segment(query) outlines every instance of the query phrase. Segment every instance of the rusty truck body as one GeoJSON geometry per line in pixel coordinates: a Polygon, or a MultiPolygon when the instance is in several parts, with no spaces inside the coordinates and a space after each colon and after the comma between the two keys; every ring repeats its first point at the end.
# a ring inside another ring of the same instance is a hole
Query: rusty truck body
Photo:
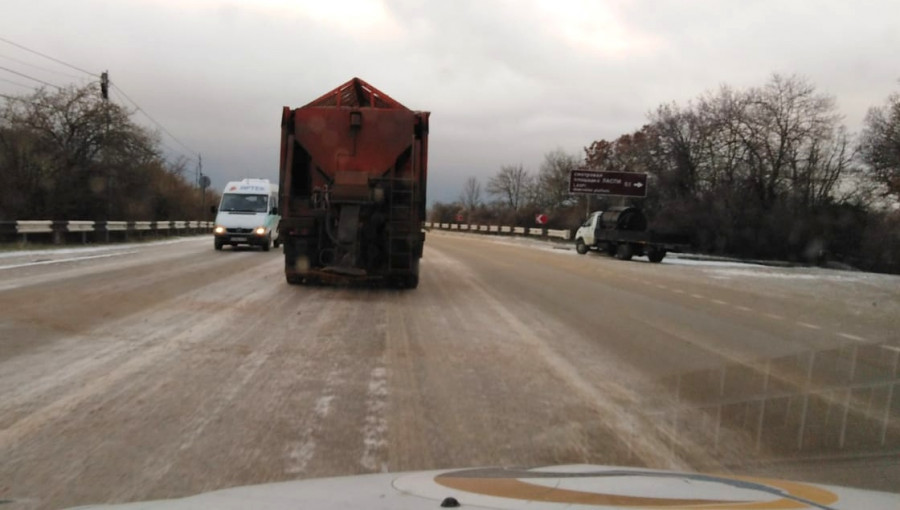
{"type": "Polygon", "coordinates": [[[411,110],[359,78],[353,79],[300,108],[283,107],[281,127],[280,177],[280,221],[278,229],[284,248],[286,281],[293,284],[316,282],[384,281],[393,286],[413,288],[419,284],[419,265],[425,238],[423,223],[425,218],[429,112],[411,110]]]}

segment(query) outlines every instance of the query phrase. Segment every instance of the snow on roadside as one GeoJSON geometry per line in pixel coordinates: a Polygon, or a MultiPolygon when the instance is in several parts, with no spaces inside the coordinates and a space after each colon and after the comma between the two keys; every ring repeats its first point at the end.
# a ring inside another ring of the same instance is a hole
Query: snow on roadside
{"type": "MultiPolygon", "coordinates": [[[[692,266],[702,269],[710,268],[704,272],[717,279],[726,279],[744,277],[767,278],[786,280],[790,279],[805,280],[856,282],[864,281],[877,282],[894,279],[900,284],[900,276],[858,271],[846,271],[837,269],[797,266],[793,267],[766,265],[756,262],[736,260],[724,260],[720,257],[698,254],[689,254],[669,253],[661,264],[692,266]]],[[[498,244],[535,249],[566,255],[577,255],[573,243],[512,236],[503,236],[447,231],[437,231],[442,235],[468,237],[476,237],[498,244]]],[[[637,262],[649,263],[645,257],[634,257],[637,262]]]]}
{"type": "Polygon", "coordinates": [[[749,262],[733,261],[726,261],[709,259],[689,258],[682,258],[677,254],[669,253],[662,262],[664,264],[691,266],[714,267],[743,268],[765,268],[765,266],[749,262]]]}
{"type": "Polygon", "coordinates": [[[124,250],[133,249],[139,247],[148,247],[182,243],[201,239],[208,240],[208,236],[202,235],[200,236],[180,237],[172,239],[134,243],[111,244],[99,246],[89,246],[65,248],[50,248],[34,250],[17,250],[0,253],[0,259],[18,257],[35,256],[83,254],[108,251],[124,250]]]}
{"type": "MultiPolygon", "coordinates": [[[[524,247],[566,255],[577,255],[572,242],[551,241],[524,237],[508,236],[504,237],[486,234],[471,234],[463,232],[440,231],[440,235],[459,236],[476,236],[494,243],[511,246],[524,247]]],[[[669,253],[662,263],[670,264],[713,267],[766,267],[761,265],[742,261],[730,261],[694,255],[690,255],[690,258],[680,258],[678,254],[669,253]]],[[[647,262],[646,257],[634,257],[638,261],[647,262]]]]}

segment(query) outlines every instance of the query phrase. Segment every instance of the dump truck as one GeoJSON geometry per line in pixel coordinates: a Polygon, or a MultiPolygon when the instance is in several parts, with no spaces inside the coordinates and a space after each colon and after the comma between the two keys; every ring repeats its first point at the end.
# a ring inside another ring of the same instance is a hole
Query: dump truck
{"type": "Polygon", "coordinates": [[[577,253],[586,254],[592,249],[603,251],[622,260],[629,260],[634,256],[647,256],[650,262],[660,263],[668,252],[683,251],[689,247],[690,240],[689,236],[675,233],[659,233],[648,229],[647,218],[639,208],[627,206],[621,206],[591,213],[586,221],[575,233],[575,245],[577,253]]]}
{"type": "Polygon", "coordinates": [[[425,240],[424,225],[426,201],[427,157],[430,112],[411,110],[360,78],[354,78],[300,108],[283,107],[281,124],[279,237],[283,245],[286,281],[291,284],[312,283],[345,283],[379,280],[396,287],[416,288],[419,280],[419,264],[425,240]]]}

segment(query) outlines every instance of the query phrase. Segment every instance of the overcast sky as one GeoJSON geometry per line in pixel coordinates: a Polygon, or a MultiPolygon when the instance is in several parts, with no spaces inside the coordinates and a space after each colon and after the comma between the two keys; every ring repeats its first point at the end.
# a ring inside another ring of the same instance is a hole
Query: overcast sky
{"type": "MultiPolygon", "coordinates": [[[[741,88],[764,84],[774,72],[808,78],[820,91],[834,96],[848,128],[857,133],[867,109],[900,89],[900,1],[821,0],[543,1],[283,0],[0,0],[0,36],[92,72],[110,71],[110,80],[192,151],[203,154],[203,168],[218,189],[231,179],[252,175],[277,180],[281,106],[300,106],[357,75],[411,108],[431,111],[429,200],[455,200],[467,176],[485,179],[505,164],[520,164],[536,172],[544,153],[559,148],[578,155],[595,139],[611,139],[641,127],[649,111],[665,101],[683,103],[723,84],[741,88]]],[[[89,82],[87,76],[0,42],[0,65],[57,84],[89,82]]],[[[0,70],[0,93],[18,95],[37,83],[0,70]]],[[[189,156],[189,151],[165,135],[165,145],[189,156]]]]}

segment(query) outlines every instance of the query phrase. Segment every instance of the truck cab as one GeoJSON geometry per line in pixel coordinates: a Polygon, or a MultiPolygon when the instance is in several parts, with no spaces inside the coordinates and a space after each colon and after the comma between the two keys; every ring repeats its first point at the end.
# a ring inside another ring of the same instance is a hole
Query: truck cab
{"type": "Polygon", "coordinates": [[[595,211],[589,215],[586,221],[580,226],[575,235],[577,252],[582,254],[587,253],[588,249],[596,244],[595,234],[598,224],[598,222],[604,211],[595,211]],[[577,242],[581,239],[581,243],[577,242]]]}

